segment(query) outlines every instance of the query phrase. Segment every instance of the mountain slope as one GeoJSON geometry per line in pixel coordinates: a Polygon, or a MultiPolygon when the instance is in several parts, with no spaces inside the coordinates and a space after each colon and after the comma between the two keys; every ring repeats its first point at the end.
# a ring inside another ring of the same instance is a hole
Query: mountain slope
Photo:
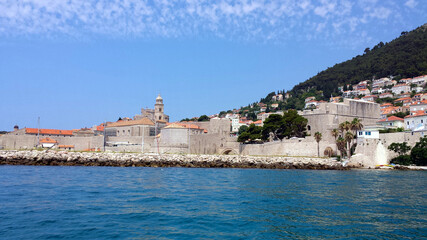
{"type": "Polygon", "coordinates": [[[402,32],[401,36],[386,44],[381,42],[371,49],[367,48],[364,55],[359,55],[350,60],[338,64],[321,72],[315,76],[295,86],[291,91],[293,96],[297,97],[312,88],[323,91],[324,98],[328,98],[332,94],[337,94],[338,90],[337,86],[341,86],[345,84],[354,84],[360,81],[368,79],[390,76],[396,76],[398,79],[418,76],[427,74],[427,24],[426,24],[410,32],[402,32]]]}

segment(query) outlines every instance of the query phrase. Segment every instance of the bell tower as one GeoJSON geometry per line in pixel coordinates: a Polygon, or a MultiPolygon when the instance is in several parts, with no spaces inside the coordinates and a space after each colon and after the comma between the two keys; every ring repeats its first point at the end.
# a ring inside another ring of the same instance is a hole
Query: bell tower
{"type": "Polygon", "coordinates": [[[164,121],[167,119],[164,119],[164,108],[163,99],[159,94],[157,98],[156,99],[155,108],[155,112],[154,117],[155,115],[155,121],[164,121]]]}

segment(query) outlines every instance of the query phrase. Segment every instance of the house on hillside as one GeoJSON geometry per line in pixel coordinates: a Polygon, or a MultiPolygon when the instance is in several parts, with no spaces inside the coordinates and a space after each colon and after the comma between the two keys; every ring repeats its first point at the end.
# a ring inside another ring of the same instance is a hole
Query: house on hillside
{"type": "Polygon", "coordinates": [[[418,131],[427,130],[427,111],[425,111],[419,110],[421,111],[411,112],[411,115],[409,115],[404,118],[405,124],[405,128],[408,130],[414,131],[418,131]]]}
{"type": "Polygon", "coordinates": [[[381,98],[393,98],[393,94],[388,92],[386,92],[381,94],[380,93],[379,98],[383,99],[381,98]]]}
{"type": "Polygon", "coordinates": [[[394,116],[389,116],[391,117],[387,117],[377,122],[378,125],[381,125],[388,128],[404,128],[404,120],[405,119],[394,116]]]}
{"type": "Polygon", "coordinates": [[[393,94],[398,95],[402,93],[405,93],[410,91],[410,86],[405,84],[400,84],[393,86],[392,89],[393,94]]]}

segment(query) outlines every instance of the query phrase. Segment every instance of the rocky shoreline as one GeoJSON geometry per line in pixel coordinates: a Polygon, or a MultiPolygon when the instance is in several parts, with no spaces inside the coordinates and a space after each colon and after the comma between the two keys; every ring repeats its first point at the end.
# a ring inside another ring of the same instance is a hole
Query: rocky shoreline
{"type": "Polygon", "coordinates": [[[255,168],[278,169],[306,169],[329,170],[346,170],[350,167],[343,167],[342,163],[330,158],[298,157],[261,157],[249,156],[227,155],[180,155],[172,154],[154,155],[138,153],[120,153],[98,152],[78,152],[56,151],[51,150],[39,151],[34,150],[32,151],[0,151],[0,165],[32,165],[55,166],[101,166],[124,167],[181,167],[204,168],[255,168]]]}

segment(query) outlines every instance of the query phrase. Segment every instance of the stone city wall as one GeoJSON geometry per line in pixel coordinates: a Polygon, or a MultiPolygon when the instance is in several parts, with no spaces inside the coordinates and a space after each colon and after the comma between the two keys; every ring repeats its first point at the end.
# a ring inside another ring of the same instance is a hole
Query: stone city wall
{"type": "MultiPolygon", "coordinates": [[[[313,137],[305,137],[307,138],[295,139],[285,139],[281,141],[269,142],[262,144],[241,144],[241,155],[262,155],[269,156],[273,155],[284,156],[308,156],[312,157],[317,156],[317,143],[313,137]]],[[[320,157],[324,156],[324,151],[327,147],[331,147],[335,151],[337,146],[326,141],[320,141],[319,147],[320,157]]]]}
{"type": "MultiPolygon", "coordinates": [[[[78,151],[93,148],[103,148],[103,140],[104,140],[103,136],[82,137],[68,136],[53,136],[55,137],[50,137],[58,142],[58,145],[74,145],[74,150],[78,151]]],[[[3,146],[4,149],[31,149],[36,147],[38,141],[37,139],[37,135],[17,135],[8,134],[0,136],[0,146],[3,146]]],[[[46,137],[40,137],[41,139],[46,137]]]]}

